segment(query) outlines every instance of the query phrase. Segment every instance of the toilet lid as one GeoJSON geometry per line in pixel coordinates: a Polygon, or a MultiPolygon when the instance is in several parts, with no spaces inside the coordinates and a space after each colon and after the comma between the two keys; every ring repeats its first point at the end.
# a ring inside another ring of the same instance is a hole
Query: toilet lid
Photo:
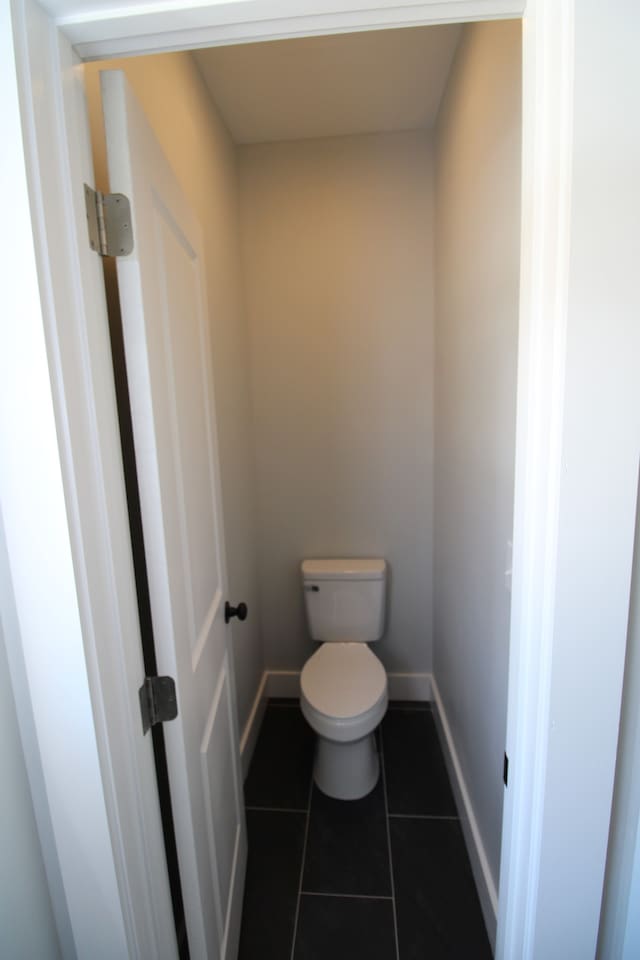
{"type": "Polygon", "coordinates": [[[364,713],[373,707],[385,693],[387,680],[385,670],[382,664],[365,643],[351,642],[326,642],[314,653],[304,666],[301,676],[302,693],[310,705],[327,716],[342,719],[352,718],[364,713]]]}

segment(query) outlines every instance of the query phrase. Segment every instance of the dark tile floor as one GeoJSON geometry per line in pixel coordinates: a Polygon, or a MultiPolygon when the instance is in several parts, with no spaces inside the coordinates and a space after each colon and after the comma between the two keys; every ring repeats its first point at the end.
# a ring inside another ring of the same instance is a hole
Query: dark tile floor
{"type": "Polygon", "coordinates": [[[335,801],[322,794],[312,783],[314,736],[301,714],[296,701],[270,701],[245,786],[249,849],[239,960],[472,960],[492,957],[457,815],[429,704],[392,703],[378,733],[383,773],[373,793],[358,801],[335,801]]]}

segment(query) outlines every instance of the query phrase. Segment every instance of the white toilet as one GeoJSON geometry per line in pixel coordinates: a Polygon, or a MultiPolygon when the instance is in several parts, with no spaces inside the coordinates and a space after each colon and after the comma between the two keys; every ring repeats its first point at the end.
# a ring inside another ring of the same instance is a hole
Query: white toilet
{"type": "Polygon", "coordinates": [[[314,769],[314,780],[321,791],[331,797],[347,800],[366,796],[377,783],[380,767],[374,732],[386,712],[388,702],[387,677],[383,665],[367,645],[380,639],[384,631],[386,584],[386,565],[384,559],[306,559],[301,565],[306,608],[310,633],[321,645],[305,664],[301,676],[301,708],[305,718],[318,735],[314,769]]]}

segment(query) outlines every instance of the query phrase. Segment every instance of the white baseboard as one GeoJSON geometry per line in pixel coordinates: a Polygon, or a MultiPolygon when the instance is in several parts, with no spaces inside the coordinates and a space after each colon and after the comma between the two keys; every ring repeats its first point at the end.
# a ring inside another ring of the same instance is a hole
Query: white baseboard
{"type": "Polygon", "coordinates": [[[295,698],[299,697],[300,681],[300,671],[271,671],[265,670],[262,675],[250,713],[241,736],[240,745],[242,776],[246,779],[266,708],[268,699],[272,697],[280,697],[295,698]]]}
{"type": "MultiPolygon", "coordinates": [[[[272,697],[298,698],[300,691],[300,671],[265,670],[262,675],[249,717],[242,733],[240,745],[243,778],[246,778],[266,707],[267,700],[272,697]]],[[[388,678],[390,699],[420,702],[430,701],[432,697],[431,673],[389,673],[388,678]]]]}
{"type": "Polygon", "coordinates": [[[388,673],[388,687],[389,699],[419,702],[427,702],[432,700],[432,675],[428,673],[388,673]]]}
{"type": "Polygon", "coordinates": [[[473,808],[442,701],[435,678],[432,677],[431,687],[435,707],[434,716],[457,807],[487,931],[494,953],[496,937],[498,898],[496,886],[485,851],[480,831],[473,808]]]}
{"type": "Polygon", "coordinates": [[[251,761],[266,708],[268,694],[266,693],[268,675],[265,670],[262,675],[254,701],[248,718],[241,736],[240,743],[241,764],[243,780],[246,779],[251,761]]]}
{"type": "Polygon", "coordinates": [[[299,698],[300,692],[300,671],[287,671],[271,670],[267,672],[267,697],[299,698]]]}
{"type": "MultiPolygon", "coordinates": [[[[393,699],[422,702],[431,700],[431,673],[388,673],[389,697],[393,699]]],[[[284,671],[272,670],[267,672],[266,693],[268,697],[283,697],[298,698],[300,693],[300,671],[284,671]]]]}

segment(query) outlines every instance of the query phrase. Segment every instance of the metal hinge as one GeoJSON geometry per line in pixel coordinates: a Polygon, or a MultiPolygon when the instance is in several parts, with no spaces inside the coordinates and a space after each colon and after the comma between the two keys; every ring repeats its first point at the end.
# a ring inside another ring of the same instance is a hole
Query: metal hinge
{"type": "Polygon", "coordinates": [[[139,697],[144,735],[153,725],[175,719],[178,714],[176,691],[174,679],[168,676],[155,676],[153,677],[146,677],[139,691],[139,697]]]}
{"type": "Polygon", "coordinates": [[[124,194],[105,194],[94,190],[84,183],[87,222],[91,249],[103,256],[124,256],[132,253],[134,244],[131,220],[130,202],[124,194]]]}

